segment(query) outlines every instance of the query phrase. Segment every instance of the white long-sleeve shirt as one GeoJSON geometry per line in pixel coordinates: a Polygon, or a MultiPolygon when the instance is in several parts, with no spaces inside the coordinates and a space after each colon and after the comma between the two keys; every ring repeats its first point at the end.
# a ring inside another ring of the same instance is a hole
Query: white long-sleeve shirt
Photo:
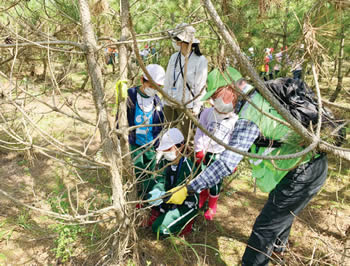
{"type": "MultiPolygon", "coordinates": [[[[238,115],[234,113],[222,114],[217,113],[213,107],[202,110],[200,117],[199,123],[211,133],[212,135],[221,140],[225,143],[228,144],[231,135],[234,129],[236,121],[238,120],[238,115]]],[[[209,152],[217,154],[221,153],[226,149],[220,145],[205,134],[197,127],[194,140],[195,152],[203,151],[205,153],[209,152]]]]}
{"type": "MultiPolygon", "coordinates": [[[[181,73],[180,62],[182,67],[184,76],[186,75],[186,81],[192,91],[194,96],[201,95],[194,100],[195,101],[188,103],[186,107],[192,109],[194,113],[198,113],[202,105],[201,98],[205,95],[206,91],[204,88],[206,84],[208,68],[208,64],[207,59],[203,56],[197,56],[193,51],[188,59],[187,70],[185,74],[185,57],[179,52],[177,52],[172,55],[170,59],[167,67],[165,79],[164,90],[170,97],[182,103],[185,103],[193,99],[193,97],[186,85],[184,88],[184,80],[181,73]],[[175,85],[174,87],[174,82],[176,79],[175,85]]],[[[166,101],[163,103],[166,105],[170,105],[172,104],[166,101]]]]}

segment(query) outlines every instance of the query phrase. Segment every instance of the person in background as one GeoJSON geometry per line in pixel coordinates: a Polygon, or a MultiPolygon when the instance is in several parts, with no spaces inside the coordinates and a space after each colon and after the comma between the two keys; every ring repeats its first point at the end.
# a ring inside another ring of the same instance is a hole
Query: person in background
{"type": "Polygon", "coordinates": [[[148,193],[146,198],[151,201],[150,205],[153,205],[148,225],[152,227],[153,232],[162,236],[168,236],[171,234],[181,233],[183,235],[191,232],[194,219],[198,213],[198,194],[194,194],[186,198],[181,205],[167,204],[162,202],[159,198],[164,195],[165,191],[186,183],[186,180],[193,174],[193,163],[187,158],[181,155],[184,147],[184,137],[180,130],[176,128],[171,128],[165,132],[160,141],[159,147],[157,149],[164,159],[160,163],[160,168],[162,168],[168,164],[168,165],[162,173],[161,176],[156,178],[157,182],[148,193]]]}
{"type": "Polygon", "coordinates": [[[274,48],[269,48],[268,59],[268,72],[269,80],[272,80],[274,78],[273,71],[274,58],[273,56],[274,48]]]}
{"type": "Polygon", "coordinates": [[[152,58],[152,63],[155,64],[158,62],[158,56],[157,51],[154,45],[151,43],[150,47],[150,51],[152,58]]]}
{"type": "MultiPolygon", "coordinates": [[[[185,23],[180,23],[174,30],[169,32],[172,37],[173,45],[176,51],[171,57],[167,67],[164,88],[164,90],[169,97],[183,104],[196,116],[198,116],[201,110],[202,104],[201,99],[206,92],[205,89],[208,68],[208,64],[207,60],[200,51],[199,44],[199,40],[195,38],[195,29],[191,26],[185,23]],[[187,71],[185,71],[185,57],[188,56],[187,71]],[[184,84],[184,79],[187,82],[184,84]]],[[[164,100],[164,113],[168,122],[172,122],[182,117],[183,113],[182,109],[173,105],[171,102],[164,100]]],[[[186,138],[189,137],[190,119],[186,117],[183,117],[181,123],[177,126],[182,132],[186,138]]],[[[173,123],[171,126],[175,126],[173,123]]]]}
{"type": "Polygon", "coordinates": [[[285,68],[286,66],[290,64],[288,56],[288,48],[286,45],[285,47],[281,47],[281,51],[275,55],[276,62],[274,66],[274,78],[278,78],[281,74],[280,73],[281,69],[285,68]]]}
{"type": "Polygon", "coordinates": [[[149,53],[150,53],[149,48],[147,43],[144,48],[140,53],[140,55],[143,60],[143,61],[147,61],[149,53]]]}
{"type": "Polygon", "coordinates": [[[281,69],[282,55],[282,53],[283,49],[282,51],[276,54],[275,57],[275,62],[276,60],[274,67],[273,66],[274,72],[274,78],[277,78],[281,69]]]}
{"type": "MultiPolygon", "coordinates": [[[[162,129],[162,125],[152,126],[154,124],[160,124],[164,122],[164,115],[162,109],[162,104],[153,85],[147,79],[146,75],[144,73],[141,79],[141,86],[138,86],[128,89],[127,115],[129,127],[143,125],[143,127],[139,127],[134,129],[129,132],[129,142],[132,153],[131,154],[135,168],[135,173],[138,180],[140,182],[138,186],[138,194],[142,195],[148,191],[149,183],[152,183],[151,175],[144,173],[144,170],[153,171],[156,163],[156,156],[155,147],[157,147],[159,142],[158,136],[162,129]]],[[[160,86],[164,85],[165,70],[160,65],[154,64],[149,64],[146,68],[149,73],[156,84],[160,86]]]]}
{"type": "Polygon", "coordinates": [[[263,61],[264,63],[260,68],[260,76],[266,81],[268,80],[269,70],[269,64],[271,60],[270,52],[270,48],[265,48],[264,51],[264,57],[263,61]]]}
{"type": "MultiPolygon", "coordinates": [[[[118,55],[116,47],[109,46],[105,48],[104,53],[105,63],[108,65],[112,65],[113,70],[113,74],[115,72],[115,68],[117,59],[118,59],[118,55]]],[[[108,44],[112,44],[112,41],[108,41],[108,44]]]]}
{"type": "Polygon", "coordinates": [[[255,48],[252,47],[248,48],[248,54],[247,56],[250,62],[254,65],[255,65],[255,54],[254,49],[255,48]]]}
{"type": "MultiPolygon", "coordinates": [[[[210,98],[214,103],[214,107],[204,109],[201,113],[199,123],[214,136],[227,144],[235,126],[238,116],[233,112],[238,98],[237,94],[234,90],[232,85],[228,85],[226,79],[220,79],[221,73],[216,69],[208,75],[207,94],[202,98],[202,102],[210,98]]],[[[213,162],[219,159],[221,154],[225,149],[225,148],[213,140],[198,128],[197,128],[194,141],[196,156],[196,164],[201,165],[203,170],[213,162]]],[[[205,189],[200,193],[199,208],[202,208],[209,197],[209,207],[203,216],[208,220],[212,220],[217,210],[217,203],[222,183],[222,181],[209,189],[205,189]]],[[[230,73],[230,77],[226,77],[227,79],[234,78],[234,82],[242,78],[242,77],[238,71],[231,67],[227,67],[227,71],[230,73]]]]}

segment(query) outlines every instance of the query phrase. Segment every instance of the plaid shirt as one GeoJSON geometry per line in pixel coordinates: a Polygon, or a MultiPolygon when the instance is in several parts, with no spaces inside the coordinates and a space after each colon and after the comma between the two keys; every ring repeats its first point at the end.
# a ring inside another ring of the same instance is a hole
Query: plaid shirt
{"type": "MultiPolygon", "coordinates": [[[[206,170],[193,180],[192,180],[188,186],[188,191],[193,191],[198,193],[203,190],[212,187],[217,184],[225,177],[231,175],[233,171],[240,161],[242,160],[243,156],[229,150],[225,150],[220,156],[220,159],[212,163],[206,170]]],[[[248,120],[244,119],[239,119],[236,123],[234,130],[230,138],[229,146],[239,149],[242,151],[248,151],[254,142],[258,137],[260,133],[258,126],[254,123],[248,120]]]]}

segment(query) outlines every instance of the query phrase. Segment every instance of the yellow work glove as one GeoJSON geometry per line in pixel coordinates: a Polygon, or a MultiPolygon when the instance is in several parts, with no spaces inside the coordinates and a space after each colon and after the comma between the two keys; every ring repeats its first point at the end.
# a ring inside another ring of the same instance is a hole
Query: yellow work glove
{"type": "Polygon", "coordinates": [[[127,85],[128,81],[126,80],[118,80],[116,84],[115,91],[116,103],[113,110],[113,114],[115,115],[117,114],[118,106],[119,102],[125,99],[128,95],[127,90],[128,92],[128,87],[127,85]],[[118,98],[120,97],[121,99],[118,98]]]}
{"type": "Polygon", "coordinates": [[[118,81],[117,81],[115,90],[116,102],[117,106],[119,102],[119,95],[121,98],[121,100],[123,100],[128,96],[127,92],[128,88],[127,83],[129,82],[126,80],[120,80],[118,81]]]}
{"type": "Polygon", "coordinates": [[[178,186],[166,192],[169,193],[173,193],[170,197],[170,199],[165,203],[169,204],[173,204],[182,205],[182,204],[186,198],[188,194],[187,187],[185,186],[178,186]]]}

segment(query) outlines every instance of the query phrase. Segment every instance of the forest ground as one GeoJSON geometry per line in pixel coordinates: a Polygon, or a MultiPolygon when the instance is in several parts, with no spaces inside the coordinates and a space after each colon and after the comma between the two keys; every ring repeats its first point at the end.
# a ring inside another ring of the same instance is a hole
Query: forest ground
{"type": "MultiPolygon", "coordinates": [[[[138,228],[141,260],[144,265],[238,265],[256,217],[266,201],[267,195],[258,191],[254,194],[254,186],[246,160],[239,167],[234,180],[227,179],[219,200],[218,211],[214,221],[204,221],[203,210],[196,218],[193,233],[185,237],[175,237],[159,240],[152,234],[151,229],[142,227],[138,228]]],[[[109,227],[103,223],[85,228],[60,225],[54,220],[44,215],[17,206],[4,197],[0,195],[0,265],[56,265],[62,263],[64,252],[59,252],[60,247],[69,245],[71,253],[65,265],[95,265],[97,256],[92,252],[96,243],[104,240],[104,229],[109,227]],[[61,234],[64,230],[67,234],[61,234]]],[[[349,250],[344,256],[344,248],[350,249],[350,184],[349,180],[350,170],[348,162],[340,162],[334,158],[329,158],[329,172],[327,181],[323,188],[296,220],[293,226],[287,251],[284,257],[287,265],[350,265],[349,250]]],[[[37,205],[40,201],[41,206],[49,209],[54,207],[65,208],[63,199],[66,187],[75,185],[71,172],[54,161],[37,154],[28,158],[27,154],[10,151],[0,150],[0,188],[23,202],[37,205]]],[[[56,137],[78,147],[86,130],[82,125],[66,121],[54,113],[49,113],[39,122],[49,132],[56,132],[56,137]]],[[[108,194],[109,181],[102,173],[82,171],[80,175],[85,182],[79,186],[80,191],[88,197],[97,192],[108,194]]],[[[94,121],[95,111],[91,96],[86,92],[78,92],[81,98],[76,103],[85,116],[94,121]]],[[[343,93],[338,97],[343,104],[348,104],[349,95],[343,93]]],[[[45,107],[37,104],[33,109],[38,113],[45,111],[45,107]]],[[[322,93],[328,100],[329,92],[323,84],[322,93]]],[[[350,78],[345,78],[343,87],[350,88],[350,78]]],[[[108,196],[99,200],[108,202],[108,196]]],[[[110,97],[112,98],[113,89],[110,89],[110,97]]],[[[110,81],[107,86],[114,87],[110,81]]],[[[134,265],[130,260],[129,265],[134,265]]]]}

